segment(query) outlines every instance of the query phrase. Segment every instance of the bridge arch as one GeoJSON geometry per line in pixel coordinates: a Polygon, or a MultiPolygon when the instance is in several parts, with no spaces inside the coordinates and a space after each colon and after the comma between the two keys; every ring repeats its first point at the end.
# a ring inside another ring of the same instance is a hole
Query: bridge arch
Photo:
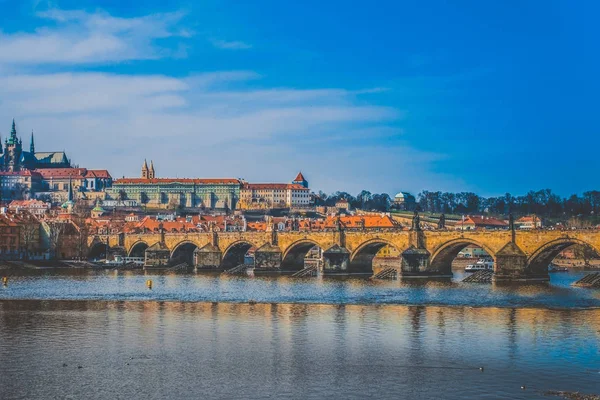
{"type": "Polygon", "coordinates": [[[223,269],[229,269],[237,266],[244,263],[245,255],[252,247],[256,247],[250,242],[245,240],[239,240],[232,243],[224,250],[221,264],[223,269]]]}
{"type": "Polygon", "coordinates": [[[144,257],[145,255],[145,250],[150,246],[144,241],[140,240],[133,244],[130,249],[128,253],[129,258],[130,257],[144,257]]]}
{"type": "MultiPolygon", "coordinates": [[[[350,256],[349,272],[360,273],[373,273],[373,261],[375,257],[380,250],[387,246],[394,248],[400,255],[401,251],[394,244],[384,239],[375,238],[360,244],[353,252],[350,256]]],[[[400,267],[400,259],[398,259],[398,267],[400,267]]]]}
{"type": "Polygon", "coordinates": [[[284,251],[283,256],[282,254],[281,270],[291,271],[294,270],[300,270],[304,268],[304,260],[309,251],[316,246],[323,250],[323,249],[316,241],[309,239],[301,239],[289,245],[284,251]]]}
{"type": "MultiPolygon", "coordinates": [[[[473,245],[484,249],[485,252],[495,261],[496,256],[495,252],[486,245],[470,238],[457,238],[444,243],[435,249],[430,259],[430,270],[442,272],[450,275],[452,272],[452,262],[457,257],[459,252],[469,245],[473,245]]],[[[494,269],[497,267],[494,264],[494,269]]]]}
{"type": "Polygon", "coordinates": [[[185,262],[190,266],[194,266],[194,251],[198,248],[197,244],[193,242],[188,240],[184,240],[175,245],[171,253],[171,262],[177,264],[185,262]]]}
{"type": "Polygon", "coordinates": [[[584,241],[574,238],[564,237],[566,238],[561,238],[545,243],[532,253],[530,257],[528,258],[527,267],[528,272],[535,274],[546,274],[548,271],[548,267],[554,258],[565,249],[574,245],[581,245],[593,250],[596,254],[600,254],[599,249],[584,241]]]}
{"type": "Polygon", "coordinates": [[[93,260],[105,259],[107,255],[107,244],[99,241],[94,242],[89,248],[88,255],[88,259],[93,260]]]}

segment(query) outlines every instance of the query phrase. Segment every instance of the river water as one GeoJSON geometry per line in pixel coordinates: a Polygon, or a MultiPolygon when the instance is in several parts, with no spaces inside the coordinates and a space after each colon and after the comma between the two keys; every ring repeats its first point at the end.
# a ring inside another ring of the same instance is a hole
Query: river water
{"type": "Polygon", "coordinates": [[[229,277],[206,274],[158,274],[49,270],[25,273],[1,271],[10,278],[8,286],[0,288],[0,399],[149,399],[250,398],[254,399],[387,398],[423,399],[548,398],[543,392],[554,390],[600,393],[600,290],[571,288],[570,284],[582,274],[553,274],[548,285],[492,285],[451,282],[378,282],[356,278],[317,278],[297,280],[285,277],[229,277]],[[145,281],[153,280],[153,290],[146,289],[145,281]]]}

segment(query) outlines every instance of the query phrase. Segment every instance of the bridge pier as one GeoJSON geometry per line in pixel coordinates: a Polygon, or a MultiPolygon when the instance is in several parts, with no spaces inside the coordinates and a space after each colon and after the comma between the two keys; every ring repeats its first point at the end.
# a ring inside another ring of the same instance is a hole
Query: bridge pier
{"type": "Polygon", "coordinates": [[[145,252],[145,260],[144,267],[164,267],[168,265],[170,259],[171,253],[168,247],[162,242],[158,242],[153,245],[147,248],[145,252]]]}
{"type": "Polygon", "coordinates": [[[350,253],[347,249],[336,244],[327,250],[323,252],[323,274],[334,274],[347,273],[350,260],[350,253]]]}
{"type": "Polygon", "coordinates": [[[194,252],[194,267],[197,269],[201,269],[205,270],[212,269],[221,269],[222,253],[218,247],[212,244],[207,244],[201,248],[197,248],[194,252]]]}
{"type": "Polygon", "coordinates": [[[447,271],[434,269],[431,268],[430,257],[431,255],[428,250],[412,246],[401,254],[401,261],[400,270],[398,276],[402,278],[433,278],[452,277],[452,274],[447,271]]]}
{"type": "Polygon", "coordinates": [[[513,242],[510,242],[505,246],[496,254],[495,261],[495,269],[493,279],[494,282],[522,282],[549,281],[549,275],[547,269],[541,272],[534,272],[529,268],[526,254],[513,242]]]}
{"type": "Polygon", "coordinates": [[[279,271],[281,267],[282,257],[282,253],[278,246],[268,243],[256,250],[255,255],[255,271],[279,271]]]}

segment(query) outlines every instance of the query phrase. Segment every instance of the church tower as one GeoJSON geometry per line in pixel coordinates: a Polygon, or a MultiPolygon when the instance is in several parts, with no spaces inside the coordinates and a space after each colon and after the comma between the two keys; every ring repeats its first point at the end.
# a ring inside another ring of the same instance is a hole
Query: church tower
{"type": "Polygon", "coordinates": [[[5,142],[4,169],[10,172],[19,171],[22,152],[22,141],[17,138],[16,126],[13,118],[12,128],[10,136],[5,142]]]}
{"type": "Polygon", "coordinates": [[[155,177],[155,171],[153,163],[153,160],[151,160],[151,163],[149,171],[149,179],[154,179],[155,177]]]}
{"type": "Polygon", "coordinates": [[[142,167],[141,174],[142,179],[149,179],[149,170],[146,159],[145,161],[144,159],[144,163],[142,167]]]}
{"type": "Polygon", "coordinates": [[[32,155],[35,154],[34,134],[32,129],[30,145],[30,152],[32,155]]]}

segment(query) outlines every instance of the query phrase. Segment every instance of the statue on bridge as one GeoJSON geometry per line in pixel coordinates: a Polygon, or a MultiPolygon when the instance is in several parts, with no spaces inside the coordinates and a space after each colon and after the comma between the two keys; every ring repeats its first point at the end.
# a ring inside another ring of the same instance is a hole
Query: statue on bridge
{"type": "Polygon", "coordinates": [[[421,231],[420,221],[420,217],[418,211],[419,210],[415,210],[414,215],[412,221],[412,225],[411,230],[416,231],[421,231]]]}
{"type": "Polygon", "coordinates": [[[443,212],[440,216],[437,226],[438,227],[436,228],[441,230],[446,228],[445,223],[445,215],[443,212]]]}

